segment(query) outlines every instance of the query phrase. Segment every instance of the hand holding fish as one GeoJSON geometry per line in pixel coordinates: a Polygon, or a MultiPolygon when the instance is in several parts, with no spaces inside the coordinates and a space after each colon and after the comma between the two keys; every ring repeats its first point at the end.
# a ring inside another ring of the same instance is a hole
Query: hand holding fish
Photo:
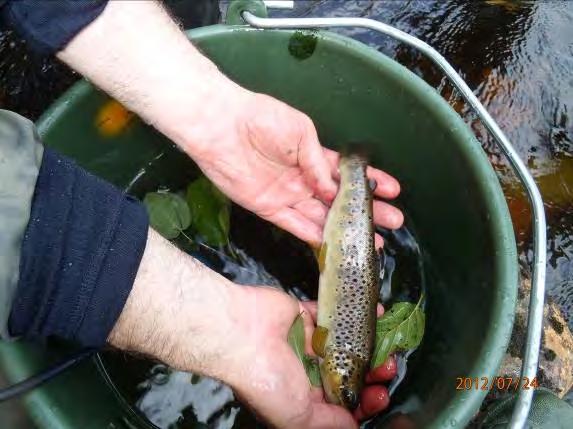
{"type": "MultiPolygon", "coordinates": [[[[226,114],[218,119],[219,127],[206,127],[193,137],[197,140],[212,141],[210,145],[190,144],[186,149],[208,177],[228,196],[242,206],[309,243],[318,244],[322,241],[322,233],[329,206],[336,194],[338,186],[334,178],[338,177],[339,154],[320,146],[314,125],[309,117],[274,98],[235,87],[235,94],[226,98],[224,109],[226,114]]],[[[392,229],[400,227],[403,221],[403,215],[398,209],[383,201],[376,199],[373,206],[375,224],[392,229]]],[[[389,199],[394,198],[400,193],[400,186],[396,179],[380,170],[369,167],[368,177],[377,181],[374,197],[389,199]]],[[[382,246],[382,238],[376,235],[377,248],[382,246]]]]}
{"type": "MultiPolygon", "coordinates": [[[[248,322],[241,327],[249,348],[243,351],[247,354],[240,359],[244,367],[230,376],[229,382],[243,401],[251,405],[257,414],[278,428],[312,428],[345,429],[357,427],[357,422],[380,412],[388,406],[388,397],[386,388],[379,383],[390,381],[396,375],[396,367],[393,359],[368,374],[369,385],[364,389],[361,398],[361,404],[353,414],[339,406],[329,404],[325,401],[323,390],[311,386],[301,363],[287,342],[287,335],[294,319],[301,313],[304,321],[306,344],[306,353],[312,354],[311,338],[315,325],[317,308],[316,303],[300,302],[277,290],[263,287],[246,287],[244,311],[251,315],[248,322]]],[[[384,311],[380,305],[378,315],[384,311]]]]}

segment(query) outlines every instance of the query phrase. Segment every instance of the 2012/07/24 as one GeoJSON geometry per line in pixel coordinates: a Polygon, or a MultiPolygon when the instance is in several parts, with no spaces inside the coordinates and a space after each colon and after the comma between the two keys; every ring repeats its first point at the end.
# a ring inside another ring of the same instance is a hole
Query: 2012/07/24
{"type": "Polygon", "coordinates": [[[456,390],[469,390],[473,389],[478,390],[492,390],[494,389],[507,391],[512,390],[516,391],[520,388],[525,390],[532,389],[536,389],[538,386],[537,378],[530,379],[527,377],[522,378],[518,377],[501,377],[497,376],[492,378],[486,377],[456,377],[456,390]]]}

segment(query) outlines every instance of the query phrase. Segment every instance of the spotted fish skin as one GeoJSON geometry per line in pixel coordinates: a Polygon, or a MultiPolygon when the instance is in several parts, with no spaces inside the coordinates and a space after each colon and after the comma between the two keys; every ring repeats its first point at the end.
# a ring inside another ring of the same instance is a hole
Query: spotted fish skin
{"type": "Polygon", "coordinates": [[[339,168],[341,178],[339,190],[327,217],[319,259],[320,272],[317,323],[317,328],[313,336],[313,347],[319,358],[321,377],[326,397],[329,402],[353,409],[358,405],[359,395],[364,383],[364,379],[371,358],[375,333],[376,310],[379,294],[379,265],[374,242],[374,229],[372,217],[372,194],[366,174],[367,161],[359,156],[341,157],[339,168]]]}

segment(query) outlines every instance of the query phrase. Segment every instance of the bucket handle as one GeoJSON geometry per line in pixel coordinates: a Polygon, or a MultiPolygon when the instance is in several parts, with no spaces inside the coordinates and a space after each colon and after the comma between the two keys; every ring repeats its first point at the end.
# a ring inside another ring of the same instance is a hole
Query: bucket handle
{"type": "MultiPolygon", "coordinates": [[[[339,27],[356,27],[368,29],[387,35],[420,51],[439,67],[460,93],[465,101],[474,111],[495,139],[497,144],[507,158],[515,173],[526,190],[532,208],[533,244],[532,284],[529,303],[527,333],[521,373],[521,383],[536,377],[542,331],[546,268],[546,221],[543,202],[540,192],[533,178],[518,154],[497,124],[462,78],[440,53],[423,41],[411,35],[389,25],[372,19],[348,17],[318,18],[272,18],[260,17],[244,9],[238,12],[243,21],[252,27],[264,29],[309,29],[339,27]]],[[[508,429],[522,429],[525,425],[532,402],[533,389],[520,388],[508,429]]],[[[268,7],[293,8],[293,1],[274,1],[272,2],[262,2],[268,7]]]]}

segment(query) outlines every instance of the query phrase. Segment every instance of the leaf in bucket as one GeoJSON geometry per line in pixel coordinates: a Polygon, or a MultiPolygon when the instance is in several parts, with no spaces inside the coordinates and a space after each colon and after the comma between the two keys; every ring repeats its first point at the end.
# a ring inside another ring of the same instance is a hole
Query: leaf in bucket
{"type": "Polygon", "coordinates": [[[374,368],[384,363],[390,354],[399,350],[405,351],[417,347],[420,343],[424,334],[425,320],[425,314],[421,308],[422,296],[417,304],[406,302],[395,303],[377,322],[376,327],[376,338],[373,356],[370,367],[374,368]]]}
{"type": "Polygon", "coordinates": [[[172,239],[177,238],[182,231],[188,228],[191,222],[190,210],[183,198],[178,195],[167,192],[154,192],[146,194],[143,201],[148,211],[151,226],[166,239],[172,239]]]}
{"type": "Polygon", "coordinates": [[[219,191],[207,178],[201,177],[190,184],[187,189],[187,201],[191,214],[194,229],[202,236],[206,243],[212,246],[222,246],[228,244],[228,238],[230,227],[230,203],[226,196],[219,191]]]}
{"type": "Polygon", "coordinates": [[[317,359],[307,355],[305,355],[303,359],[303,364],[311,385],[315,387],[322,387],[321,377],[320,374],[319,365],[317,359]]]}
{"type": "Polygon", "coordinates": [[[302,316],[298,315],[294,321],[289,331],[288,336],[288,341],[289,345],[293,348],[295,354],[302,362],[304,355],[304,344],[305,340],[304,327],[302,316]]]}
{"type": "Polygon", "coordinates": [[[318,387],[322,386],[318,364],[317,360],[315,358],[305,355],[304,351],[305,345],[304,323],[301,315],[298,315],[294,321],[289,331],[287,339],[295,354],[302,364],[312,385],[318,387]]]}

